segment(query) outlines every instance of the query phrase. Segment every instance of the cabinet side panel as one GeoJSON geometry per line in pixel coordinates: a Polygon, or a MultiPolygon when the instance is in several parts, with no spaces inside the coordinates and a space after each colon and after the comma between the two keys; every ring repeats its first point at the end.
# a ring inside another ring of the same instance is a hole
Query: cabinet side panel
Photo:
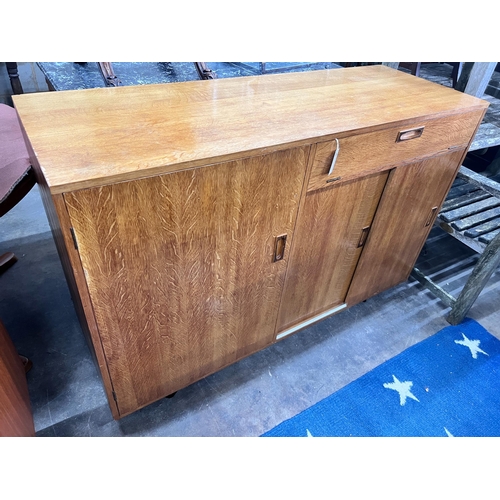
{"type": "Polygon", "coordinates": [[[62,194],[51,194],[36,155],[34,153],[30,142],[26,135],[23,125],[21,127],[30,158],[30,161],[35,173],[42,200],[66,280],[80,325],[85,336],[94,360],[100,371],[111,411],[114,418],[119,418],[119,412],[116,403],[113,398],[113,390],[96,323],[79,255],[74,246],[70,231],[71,225],[63,196],[62,194]]]}
{"type": "Polygon", "coordinates": [[[343,303],[362,249],[361,245],[364,231],[368,231],[388,176],[387,171],[358,180],[307,193],[300,210],[278,321],[278,332],[336,305],[343,303]]]}
{"type": "Polygon", "coordinates": [[[101,338],[94,313],[78,250],[75,248],[73,238],[70,231],[71,225],[63,195],[54,195],[47,201],[46,208],[52,201],[54,208],[54,213],[50,215],[53,220],[53,233],[55,237],[55,241],[68,285],[79,321],[101,375],[109,405],[114,418],[119,418],[120,413],[113,395],[113,386],[110,377],[107,362],[103,351],[101,338]]]}
{"type": "Polygon", "coordinates": [[[346,300],[349,306],[355,304],[402,282],[407,279],[423,246],[441,206],[461,163],[465,149],[394,169],[391,173],[373,222],[372,228],[361,256],[346,300]]]}
{"type": "Polygon", "coordinates": [[[292,238],[309,148],[305,147],[217,165],[67,194],[65,198],[76,235],[93,305],[121,415],[126,414],[169,394],[273,342],[276,319],[288,257],[288,247],[282,260],[273,262],[277,236],[287,234],[287,247],[292,238]]]}

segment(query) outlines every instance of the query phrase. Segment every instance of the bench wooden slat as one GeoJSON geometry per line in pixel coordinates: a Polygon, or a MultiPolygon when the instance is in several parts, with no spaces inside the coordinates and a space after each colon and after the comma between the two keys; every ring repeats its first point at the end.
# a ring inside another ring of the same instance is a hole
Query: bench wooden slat
{"type": "Polygon", "coordinates": [[[475,191],[453,199],[447,199],[443,204],[441,211],[443,213],[447,212],[484,199],[492,196],[480,190],[475,191]]]}
{"type": "Polygon", "coordinates": [[[478,239],[480,242],[486,245],[490,243],[493,239],[494,237],[500,233],[500,229],[496,230],[491,232],[480,236],[478,239]]]}
{"type": "Polygon", "coordinates": [[[465,183],[465,184],[451,188],[448,194],[448,198],[450,199],[458,197],[469,193],[475,191],[477,191],[479,188],[475,186],[468,183],[465,183]]]}
{"type": "Polygon", "coordinates": [[[465,237],[476,238],[479,236],[490,232],[500,227],[500,216],[489,221],[474,227],[465,231],[464,233],[465,237]]]}
{"type": "Polygon", "coordinates": [[[467,183],[468,182],[464,179],[456,178],[453,183],[451,188],[457,187],[463,185],[467,183]]]}
{"type": "Polygon", "coordinates": [[[458,231],[450,226],[449,224],[443,222],[439,224],[439,227],[459,241],[473,250],[478,253],[482,253],[487,245],[479,240],[481,238],[469,238],[464,236],[463,232],[458,231]]]}
{"type": "Polygon", "coordinates": [[[496,197],[500,198],[500,185],[498,180],[499,176],[498,175],[490,178],[475,172],[462,166],[459,170],[457,176],[460,178],[465,179],[471,184],[477,186],[496,197]]]}
{"type": "Polygon", "coordinates": [[[469,151],[473,151],[496,146],[500,144],[500,131],[499,127],[492,123],[483,122],[480,126],[472,143],[469,151]]]}
{"type": "MultiPolygon", "coordinates": [[[[454,221],[450,225],[455,229],[459,231],[463,231],[470,228],[483,223],[500,216],[500,209],[497,205],[497,207],[471,216],[463,219],[454,221]]],[[[500,200],[496,200],[498,206],[500,204],[500,200]]]]}
{"type": "MultiPolygon", "coordinates": [[[[441,213],[439,214],[440,219],[448,223],[456,222],[457,225],[462,221],[491,208],[500,206],[500,199],[490,196],[487,198],[447,212],[441,213]]],[[[467,229],[471,225],[467,225],[463,227],[458,227],[452,223],[452,226],[459,230],[467,229]]],[[[479,218],[476,224],[481,222],[481,218],[479,218]]]]}

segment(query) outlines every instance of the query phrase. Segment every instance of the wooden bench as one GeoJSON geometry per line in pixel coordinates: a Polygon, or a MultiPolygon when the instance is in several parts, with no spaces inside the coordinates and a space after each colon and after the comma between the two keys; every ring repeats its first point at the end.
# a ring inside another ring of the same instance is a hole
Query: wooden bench
{"type": "MultiPolygon", "coordinates": [[[[450,324],[455,325],[463,320],[493,273],[500,263],[500,173],[491,176],[479,174],[462,165],[435,222],[436,225],[475,251],[481,254],[462,290],[457,297],[452,296],[417,268],[413,269],[411,275],[445,303],[451,310],[446,319],[450,324]]],[[[469,151],[471,152],[500,145],[500,99],[484,94],[497,63],[465,63],[463,71],[456,88],[489,101],[490,106],[477,132],[469,151]]]]}
{"type": "Polygon", "coordinates": [[[446,319],[450,324],[455,325],[463,320],[495,270],[500,263],[500,174],[490,178],[476,173],[462,166],[436,220],[436,225],[472,249],[481,254],[460,294],[456,298],[448,293],[417,268],[413,269],[412,276],[425,286],[445,303],[451,310],[446,319]]]}
{"type": "MultiPolygon", "coordinates": [[[[410,274],[452,309],[446,319],[451,324],[456,325],[463,320],[500,262],[500,173],[489,177],[462,166],[435,222],[436,225],[475,251],[481,254],[460,294],[455,298],[417,268],[410,274]]],[[[494,123],[483,120],[469,151],[475,151],[500,145],[500,128],[494,123]]],[[[500,109],[500,100],[489,97],[493,113],[497,112],[495,108],[500,109]]]]}

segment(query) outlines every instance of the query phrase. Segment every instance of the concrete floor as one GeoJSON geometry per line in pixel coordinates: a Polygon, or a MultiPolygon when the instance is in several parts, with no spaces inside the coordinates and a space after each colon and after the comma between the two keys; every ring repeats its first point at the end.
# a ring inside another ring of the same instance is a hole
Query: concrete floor
{"type": "MultiPolygon", "coordinates": [[[[36,186],[25,199],[0,220],[0,254],[9,250],[16,253],[20,261],[0,277],[0,315],[19,352],[31,358],[35,366],[27,375],[37,436],[257,436],[322,399],[403,350],[448,325],[444,318],[448,309],[415,281],[404,283],[348,310],[331,317],[180,391],[172,399],[164,399],[118,421],[112,419],[100,378],[80,328],[36,186]]],[[[434,228],[417,265],[453,293],[458,293],[477,257],[472,251],[438,229],[434,228]]],[[[500,271],[496,271],[469,314],[500,339],[500,271]]]]}

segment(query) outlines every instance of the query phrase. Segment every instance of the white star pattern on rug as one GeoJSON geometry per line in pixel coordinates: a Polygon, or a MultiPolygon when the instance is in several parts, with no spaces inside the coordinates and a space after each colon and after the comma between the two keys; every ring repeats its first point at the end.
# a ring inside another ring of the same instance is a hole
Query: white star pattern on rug
{"type": "Polygon", "coordinates": [[[455,343],[461,345],[468,347],[470,349],[473,359],[477,359],[477,353],[479,352],[487,356],[489,355],[486,352],[479,348],[480,341],[478,340],[471,340],[466,337],[462,332],[463,340],[455,340],[455,343]]]}
{"type": "Polygon", "coordinates": [[[394,382],[390,383],[383,383],[384,388],[390,389],[394,390],[398,392],[400,397],[400,405],[404,406],[408,397],[418,402],[420,401],[411,393],[411,388],[414,384],[410,381],[401,382],[392,374],[394,382]]]}
{"type": "Polygon", "coordinates": [[[314,437],[310,432],[308,429],[306,429],[307,433],[307,437],[314,437]]]}

